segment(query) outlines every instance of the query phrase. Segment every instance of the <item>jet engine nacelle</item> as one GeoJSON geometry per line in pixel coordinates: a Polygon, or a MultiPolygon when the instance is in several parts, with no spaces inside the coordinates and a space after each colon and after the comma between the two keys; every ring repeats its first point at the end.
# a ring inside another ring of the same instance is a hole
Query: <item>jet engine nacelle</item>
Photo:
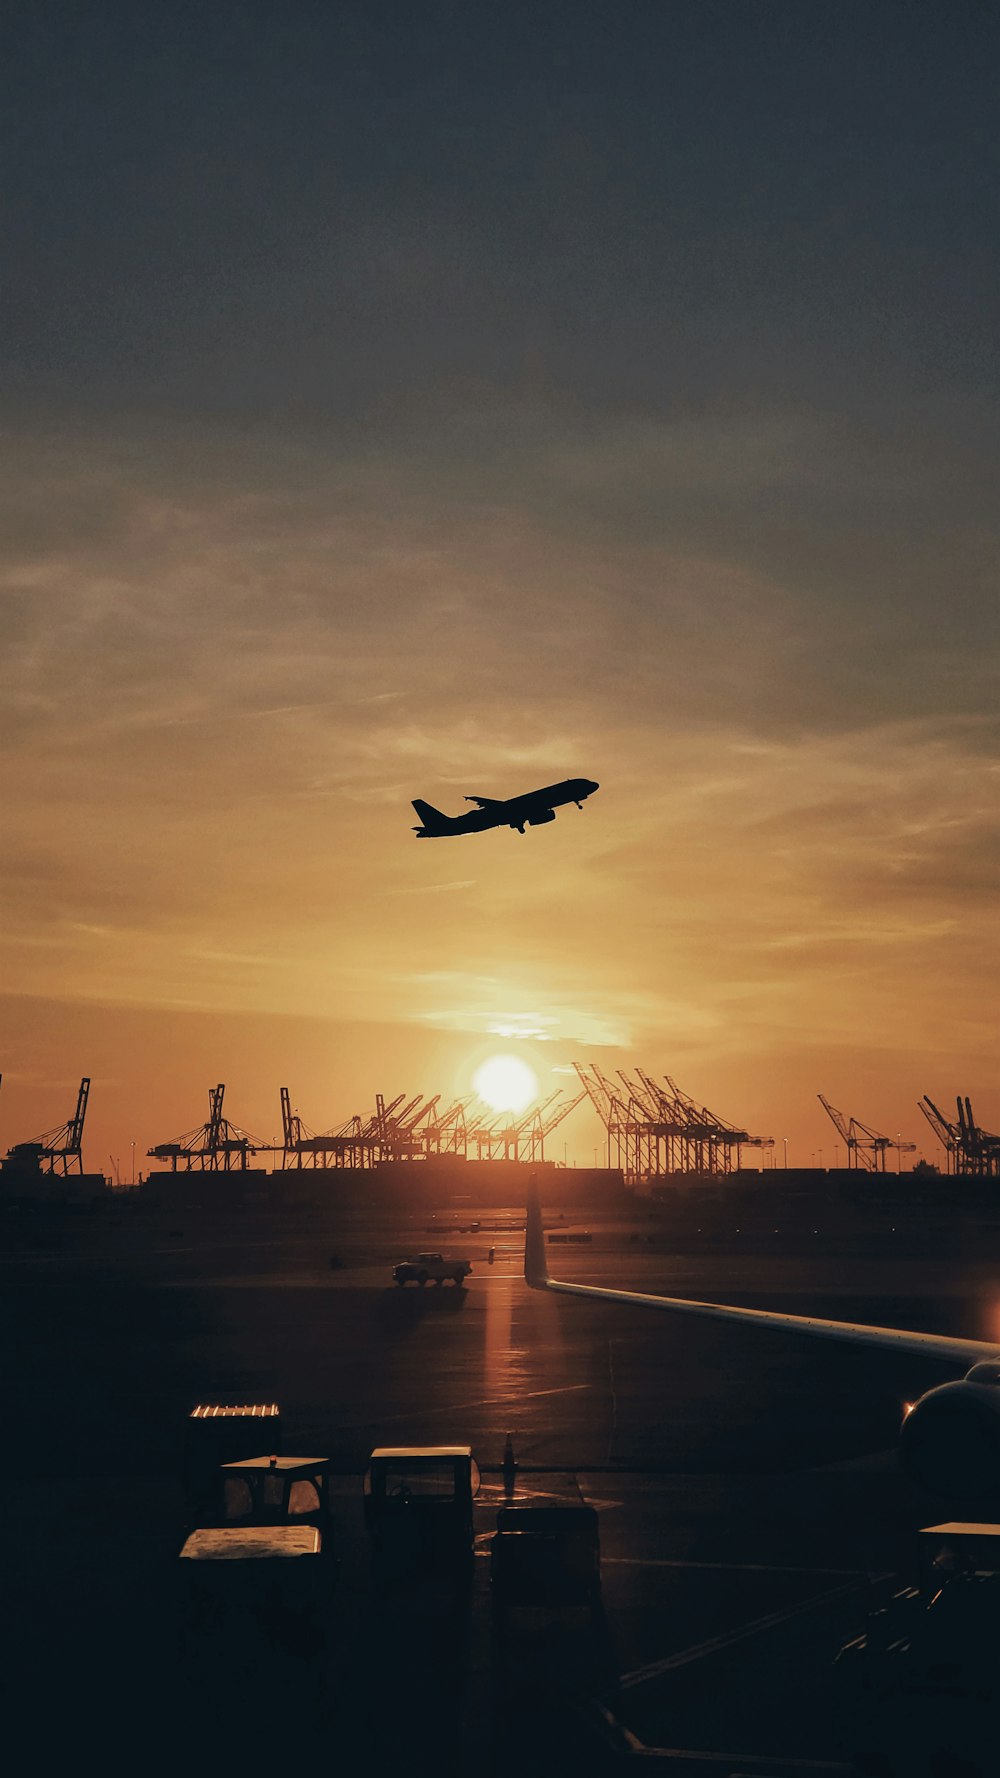
{"type": "Polygon", "coordinates": [[[900,1462],[911,1478],[928,1492],[960,1504],[988,1503],[995,1512],[1000,1501],[1000,1362],[986,1361],[976,1364],[962,1381],[950,1382],[930,1390],[908,1410],[900,1433],[900,1462]]]}
{"type": "Polygon", "coordinates": [[[529,825],[539,825],[556,820],[556,814],[554,810],[547,810],[529,818],[529,825]]]}

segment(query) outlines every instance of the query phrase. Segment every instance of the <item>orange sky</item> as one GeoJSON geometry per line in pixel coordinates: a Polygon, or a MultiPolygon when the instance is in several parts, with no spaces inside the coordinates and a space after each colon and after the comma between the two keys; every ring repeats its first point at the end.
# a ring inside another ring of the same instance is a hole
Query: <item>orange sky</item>
{"type": "MultiPolygon", "coordinates": [[[[5,39],[6,242],[0,514],[0,1150],[67,1118],[82,1074],[94,1078],[86,1156],[97,1167],[199,1124],[219,1079],[234,1121],[273,1136],[282,1084],[313,1129],[336,1125],[383,1094],[465,1092],[484,1052],[511,1043],[533,1059],[545,1093],[579,1059],[664,1074],[731,1122],[782,1139],[799,1163],[836,1142],[815,1093],[880,1129],[928,1145],[916,1100],[970,1094],[982,1125],[999,1129],[997,892],[1000,887],[998,620],[996,16],[865,3],[555,7],[317,6],[294,18],[268,7],[148,8],[140,0],[127,16],[27,9],[5,39]],[[540,829],[417,842],[411,797],[457,812],[467,792],[502,798],[574,774],[598,779],[599,793],[540,829]]],[[[580,1112],[558,1134],[582,1163],[600,1135],[580,1112]]]]}
{"type": "MultiPolygon", "coordinates": [[[[15,623],[5,688],[2,1092],[0,1142],[19,1140],[68,1115],[79,1075],[94,1076],[87,1156],[96,1165],[200,1123],[211,1083],[226,1080],[230,1115],[259,1135],[272,1135],[282,1083],[312,1127],[325,1128],[397,1091],[462,1092],[485,1051],[516,1039],[549,1090],[575,1059],[668,1072],[697,1100],[757,1133],[785,1136],[799,1161],[836,1140],[814,1094],[927,1148],[916,1098],[970,1092],[982,1122],[996,1125],[995,728],[987,718],[945,707],[914,714],[894,703],[892,655],[868,680],[858,636],[837,644],[779,548],[770,570],[700,536],[636,535],[615,514],[594,520],[590,490],[623,472],[663,475],[680,448],[669,427],[579,451],[537,420],[535,450],[514,485],[486,489],[388,455],[353,463],[319,450],[262,455],[208,430],[157,443],[35,439],[8,461],[8,501],[20,507],[25,537],[2,565],[15,623]],[[544,829],[416,842],[411,795],[457,812],[466,791],[507,795],[573,773],[599,778],[600,793],[544,829]]],[[[847,470],[837,440],[773,433],[768,459],[721,421],[714,446],[699,432],[705,487],[766,497],[775,477],[806,485],[847,470]]],[[[853,583],[879,572],[883,543],[854,532],[853,583]]],[[[599,1138],[582,1111],[559,1132],[582,1164],[599,1138]]]]}

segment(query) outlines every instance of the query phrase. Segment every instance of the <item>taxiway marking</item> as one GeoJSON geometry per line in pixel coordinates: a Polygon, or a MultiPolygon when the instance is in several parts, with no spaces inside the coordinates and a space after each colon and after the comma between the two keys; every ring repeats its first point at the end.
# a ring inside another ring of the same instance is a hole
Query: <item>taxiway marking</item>
{"type": "Polygon", "coordinates": [[[434,1408],[417,1409],[392,1415],[378,1416],[364,1421],[339,1425],[332,1430],[338,1432],[355,1430],[418,1418],[422,1419],[445,1413],[491,1405],[514,1406],[524,1401],[593,1389],[593,1384],[585,1383],[516,1394],[496,1396],[455,1403],[450,1402],[434,1408]]]}
{"type": "Polygon", "coordinates": [[[681,1668],[779,1625],[793,1620],[821,1607],[865,1589],[875,1580],[889,1578],[884,1575],[865,1577],[813,1596],[805,1601],[769,1614],[640,1668],[619,1678],[618,1689],[623,1691],[635,1688],[666,1673],[681,1668]]]}
{"type": "Polygon", "coordinates": [[[882,1577],[865,1570],[845,1569],[808,1566],[792,1566],[772,1563],[756,1564],[696,1561],[681,1559],[614,1557],[602,1556],[602,1566],[636,1566],[646,1568],[688,1569],[733,1573],[757,1573],[828,1577],[873,1581],[882,1577]]]}

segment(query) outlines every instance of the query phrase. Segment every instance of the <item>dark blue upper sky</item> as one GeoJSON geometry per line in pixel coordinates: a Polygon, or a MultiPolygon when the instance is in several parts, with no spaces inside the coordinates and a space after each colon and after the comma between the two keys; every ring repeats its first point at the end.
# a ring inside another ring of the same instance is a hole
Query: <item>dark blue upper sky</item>
{"type": "Polygon", "coordinates": [[[868,400],[873,385],[930,392],[977,389],[995,381],[999,222],[996,111],[1000,14],[977,0],[865,0],[803,6],[795,0],[673,0],[482,7],[457,4],[58,6],[40,0],[5,39],[5,382],[19,406],[160,408],[221,414],[284,411],[364,421],[374,404],[475,382],[502,389],[537,384],[589,407],[660,410],[710,400],[821,399],[832,382],[846,399],[868,400]]]}

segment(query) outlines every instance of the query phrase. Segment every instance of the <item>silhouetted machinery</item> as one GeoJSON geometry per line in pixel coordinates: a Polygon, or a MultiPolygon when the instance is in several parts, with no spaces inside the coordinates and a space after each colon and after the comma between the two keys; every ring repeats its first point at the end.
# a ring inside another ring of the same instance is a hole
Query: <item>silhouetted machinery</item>
{"type": "Polygon", "coordinates": [[[573,1063],[578,1076],[606,1130],[609,1167],[613,1149],[628,1186],[682,1172],[701,1179],[723,1176],[742,1168],[742,1149],[774,1147],[774,1138],[754,1136],[696,1102],[667,1075],[662,1085],[638,1067],[631,1076],[619,1071],[617,1083],[609,1080],[595,1064],[573,1063]]]}
{"type": "Polygon", "coordinates": [[[842,1647],[836,1661],[842,1732],[860,1771],[875,1778],[932,1778],[951,1773],[957,1778],[994,1778],[997,1768],[996,1720],[1000,1691],[1000,1524],[985,1522],[948,1521],[920,1531],[921,1573],[918,1582],[885,1594],[860,1633],[842,1647]]]}
{"type": "Polygon", "coordinates": [[[185,1517],[189,1528],[211,1522],[220,1512],[220,1471],[222,1466],[246,1456],[281,1452],[282,1434],[280,1410],[277,1403],[231,1404],[205,1401],[194,1406],[186,1422],[183,1459],[184,1469],[185,1517]]]}
{"type": "Polygon", "coordinates": [[[82,1138],[91,1082],[88,1076],[81,1080],[75,1112],[69,1120],[32,1140],[17,1144],[8,1150],[4,1164],[4,1171],[14,1174],[46,1173],[67,1176],[71,1173],[82,1174],[82,1138]]]}
{"type": "Polygon", "coordinates": [[[1000,1178],[1000,1136],[987,1132],[976,1124],[969,1096],[956,1098],[957,1122],[951,1123],[927,1095],[918,1103],[920,1109],[946,1154],[948,1169],[962,1175],[995,1178],[1000,1178]]]}
{"type": "Polygon", "coordinates": [[[471,1583],[473,1550],[473,1500],[481,1479],[470,1446],[379,1447],[372,1452],[364,1483],[365,1521],[371,1541],[377,1580],[387,1588],[415,1586],[452,1595],[471,1583]]]}
{"type": "Polygon", "coordinates": [[[221,1082],[209,1092],[210,1112],[207,1122],[171,1141],[154,1146],[146,1152],[152,1159],[169,1160],[172,1171],[183,1170],[229,1171],[235,1168],[246,1169],[251,1156],[266,1146],[223,1117],[225,1085],[221,1082]]]}
{"type": "Polygon", "coordinates": [[[534,1614],[590,1617],[600,1602],[600,1550],[598,1513],[591,1505],[559,1503],[536,1505],[504,1505],[498,1509],[495,1534],[491,1544],[491,1597],[494,1616],[501,1626],[509,1623],[511,1615],[524,1611],[534,1614]]]}
{"type": "Polygon", "coordinates": [[[516,1119],[508,1112],[470,1124],[467,1130],[468,1147],[475,1146],[478,1160],[500,1159],[536,1163],[545,1160],[545,1141],[559,1126],[587,1097],[586,1089],[582,1088],[577,1095],[567,1100],[558,1088],[543,1101],[529,1108],[516,1119]]]}
{"type": "Polygon", "coordinates": [[[185,1457],[188,1532],[179,1555],[183,1583],[182,1631],[186,1645],[211,1643],[212,1660],[236,1647],[240,1662],[256,1649],[267,1657],[280,1647],[297,1656],[312,1654],[321,1647],[333,1566],[328,1459],[280,1454],[280,1414],[276,1404],[237,1405],[204,1403],[194,1409],[188,1421],[185,1457]]]}
{"type": "Polygon", "coordinates": [[[916,1144],[878,1132],[852,1116],[849,1121],[820,1092],[817,1096],[844,1142],[849,1170],[857,1168],[872,1172],[886,1172],[888,1152],[895,1149],[898,1157],[904,1152],[914,1152],[916,1144]]]}

